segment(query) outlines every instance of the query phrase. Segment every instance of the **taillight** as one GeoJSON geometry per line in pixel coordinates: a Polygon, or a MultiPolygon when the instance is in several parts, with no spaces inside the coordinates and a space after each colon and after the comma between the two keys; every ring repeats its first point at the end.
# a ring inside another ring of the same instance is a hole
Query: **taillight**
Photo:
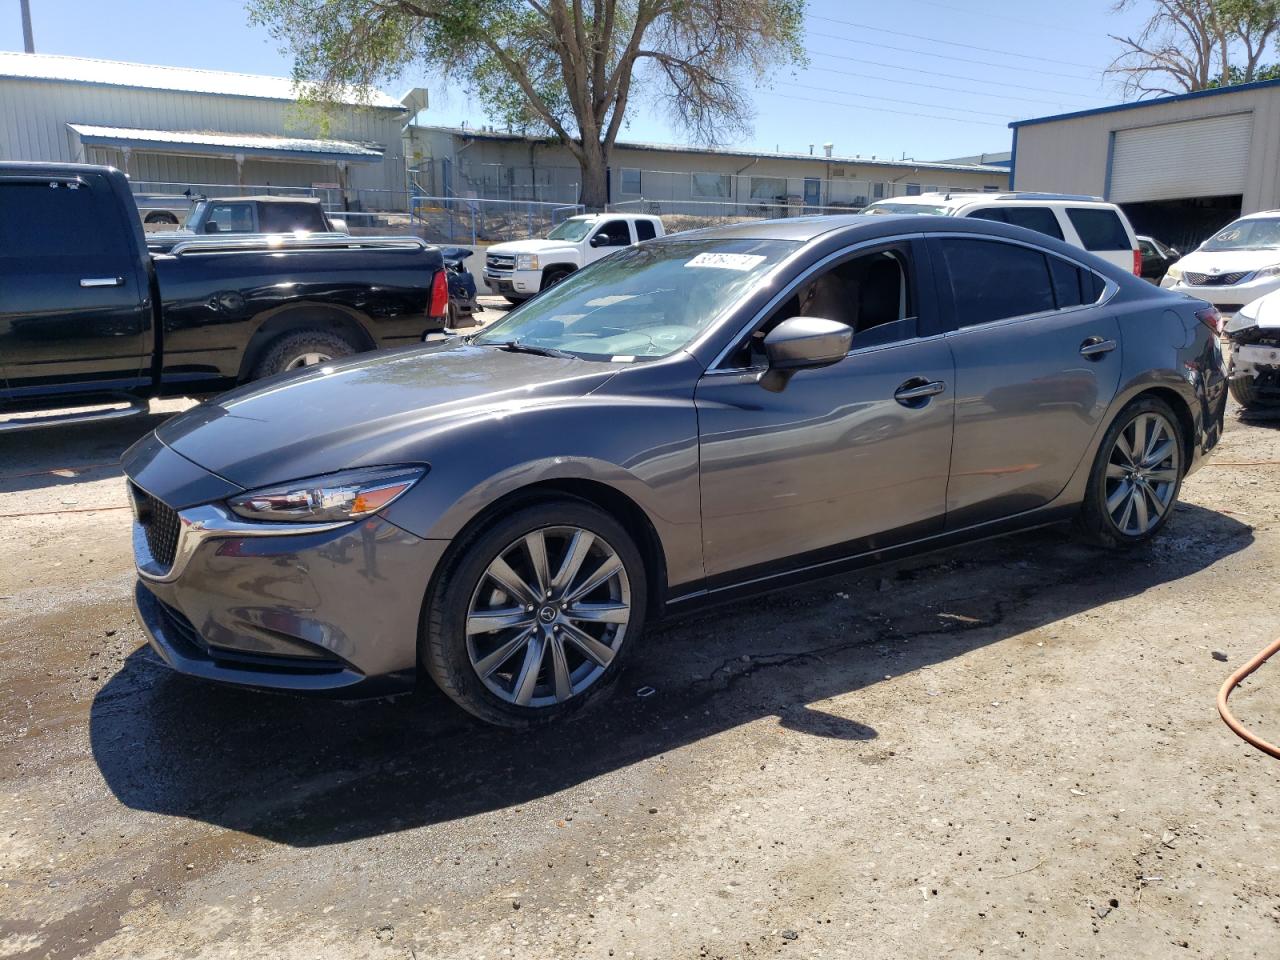
{"type": "Polygon", "coordinates": [[[441,269],[436,272],[433,279],[428,309],[428,316],[432,318],[447,318],[449,297],[447,277],[445,269],[441,269]]]}
{"type": "Polygon", "coordinates": [[[1221,336],[1224,326],[1224,320],[1216,307],[1210,306],[1197,311],[1195,315],[1197,319],[1211,330],[1217,336],[1221,336]]]}
{"type": "Polygon", "coordinates": [[[1141,276],[1142,270],[1142,255],[1140,250],[1136,249],[1133,252],[1133,272],[1135,276],[1141,276]]]}

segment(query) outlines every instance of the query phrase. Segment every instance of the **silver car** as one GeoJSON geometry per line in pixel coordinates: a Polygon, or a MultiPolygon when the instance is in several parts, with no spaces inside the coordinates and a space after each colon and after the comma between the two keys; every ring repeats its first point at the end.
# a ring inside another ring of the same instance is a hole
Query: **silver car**
{"type": "Polygon", "coordinates": [[[1000,533],[1070,521],[1091,541],[1118,548],[1147,541],[1169,520],[1182,480],[1220,440],[1227,389],[1213,308],[1157,288],[1087,253],[1037,233],[999,223],[934,217],[852,216],[757,222],[673,236],[623,250],[571,276],[478,334],[415,348],[364,355],[260,382],[174,417],[124,458],[136,510],[137,609],[161,658],[182,673],[240,685],[350,697],[405,688],[426,675],[466,710],[491,723],[525,727],[568,715],[604,694],[640,646],[647,623],[680,610],[1000,533]]]}

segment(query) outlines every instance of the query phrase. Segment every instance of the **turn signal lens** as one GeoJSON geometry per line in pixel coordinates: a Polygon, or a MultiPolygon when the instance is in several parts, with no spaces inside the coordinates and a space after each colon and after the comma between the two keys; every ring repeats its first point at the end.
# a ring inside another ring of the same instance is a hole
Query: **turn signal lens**
{"type": "Polygon", "coordinates": [[[246,519],[279,522],[341,522],[360,519],[382,510],[410,489],[428,470],[422,466],[398,466],[346,471],[247,493],[226,502],[233,512],[246,519]]]}

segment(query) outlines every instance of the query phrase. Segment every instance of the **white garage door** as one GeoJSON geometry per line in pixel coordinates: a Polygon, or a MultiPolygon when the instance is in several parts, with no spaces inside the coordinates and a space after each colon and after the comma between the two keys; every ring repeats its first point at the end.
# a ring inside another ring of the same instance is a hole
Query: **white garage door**
{"type": "Polygon", "coordinates": [[[1242,113],[1119,131],[1114,134],[1109,199],[1115,202],[1132,202],[1243,194],[1252,126],[1252,113],[1242,113]]]}

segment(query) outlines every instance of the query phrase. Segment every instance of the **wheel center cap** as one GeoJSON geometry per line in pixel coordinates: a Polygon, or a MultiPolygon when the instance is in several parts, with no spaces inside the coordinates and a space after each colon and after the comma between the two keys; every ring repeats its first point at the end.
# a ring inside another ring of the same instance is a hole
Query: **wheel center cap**
{"type": "Polygon", "coordinates": [[[556,608],[550,605],[541,607],[538,613],[538,619],[545,624],[550,624],[557,619],[558,613],[556,608]]]}

